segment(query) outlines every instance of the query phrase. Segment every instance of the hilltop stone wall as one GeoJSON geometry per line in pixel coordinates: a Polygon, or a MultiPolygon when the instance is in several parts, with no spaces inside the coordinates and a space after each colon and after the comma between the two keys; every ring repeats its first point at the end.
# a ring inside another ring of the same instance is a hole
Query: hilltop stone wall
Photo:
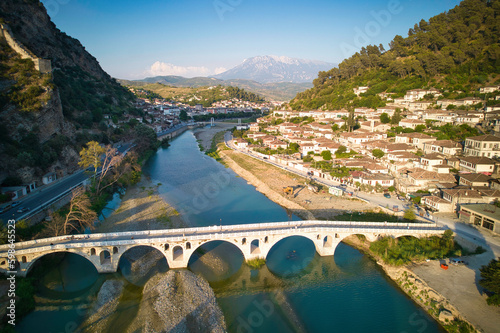
{"type": "Polygon", "coordinates": [[[5,24],[0,24],[0,30],[3,36],[6,40],[9,46],[16,52],[24,59],[31,59],[34,63],[36,69],[42,73],[50,73],[52,70],[51,61],[47,59],[43,59],[39,58],[35,55],[28,49],[22,44],[15,39],[9,26],[5,24]]]}

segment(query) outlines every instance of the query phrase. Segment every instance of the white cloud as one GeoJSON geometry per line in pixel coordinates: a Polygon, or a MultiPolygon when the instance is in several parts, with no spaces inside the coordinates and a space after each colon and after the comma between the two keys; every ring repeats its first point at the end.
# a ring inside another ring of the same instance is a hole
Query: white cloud
{"type": "Polygon", "coordinates": [[[156,76],[162,76],[173,75],[186,77],[207,76],[217,74],[225,71],[227,69],[220,67],[212,70],[204,66],[199,67],[193,66],[179,66],[169,63],[159,61],[155,61],[146,72],[147,75],[156,76]]]}
{"type": "Polygon", "coordinates": [[[224,72],[228,70],[227,69],[223,67],[217,67],[216,69],[215,67],[214,74],[219,74],[224,72]]]}

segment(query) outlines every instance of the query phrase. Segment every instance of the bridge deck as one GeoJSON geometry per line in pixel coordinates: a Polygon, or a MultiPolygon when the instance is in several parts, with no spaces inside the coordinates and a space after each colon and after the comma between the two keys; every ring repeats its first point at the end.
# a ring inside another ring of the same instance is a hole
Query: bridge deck
{"type": "MultiPolygon", "coordinates": [[[[16,243],[16,254],[33,253],[49,248],[54,249],[77,248],[92,246],[109,246],[135,244],[143,244],[163,242],[173,242],[180,241],[229,239],[233,237],[249,237],[282,234],[295,234],[315,232],[360,233],[395,234],[438,234],[443,233],[445,229],[438,227],[434,224],[426,223],[404,223],[370,222],[330,221],[322,221],[311,220],[307,221],[296,221],[214,226],[207,227],[140,231],[98,234],[63,236],[16,243]]],[[[1,245],[0,250],[0,256],[6,253],[9,245],[1,245]]]]}

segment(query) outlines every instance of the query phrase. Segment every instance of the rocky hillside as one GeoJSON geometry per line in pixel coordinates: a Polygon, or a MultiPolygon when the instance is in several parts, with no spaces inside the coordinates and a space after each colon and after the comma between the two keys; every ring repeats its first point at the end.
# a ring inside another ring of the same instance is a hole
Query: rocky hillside
{"type": "Polygon", "coordinates": [[[252,80],[261,83],[292,82],[297,83],[310,82],[316,77],[318,72],[333,67],[333,64],[324,62],[292,58],[283,56],[276,56],[270,55],[268,56],[258,56],[247,59],[241,64],[229,70],[228,70],[213,77],[225,80],[232,79],[243,79],[252,80]]]}
{"type": "Polygon", "coordinates": [[[40,180],[42,175],[48,172],[58,172],[62,174],[75,170],[78,157],[77,152],[83,144],[93,139],[105,143],[119,139],[120,130],[110,128],[105,118],[121,119],[127,113],[140,114],[132,105],[133,96],[106,73],[92,55],[87,52],[80,42],[57,29],[47,14],[46,10],[38,0],[1,0],[0,5],[0,22],[2,26],[0,37],[0,182],[4,181],[4,185],[13,185],[40,180]],[[52,66],[48,71],[38,70],[36,59],[42,60],[52,66]],[[19,51],[19,47],[35,57],[35,62],[25,57],[19,51]],[[13,39],[18,47],[12,47],[12,40],[13,39]],[[8,28],[9,33],[5,34],[4,26],[8,28]]]}
{"type": "Polygon", "coordinates": [[[500,83],[500,53],[499,34],[500,0],[463,0],[457,7],[431,18],[427,21],[423,20],[411,27],[406,38],[398,35],[391,41],[389,50],[385,50],[383,46],[368,45],[329,71],[320,72],[317,78],[313,81],[314,87],[297,95],[289,104],[294,109],[336,109],[346,107],[378,107],[386,104],[377,94],[383,92],[392,93],[394,97],[402,97],[407,90],[420,88],[433,87],[443,91],[443,98],[459,98],[478,95],[477,89],[482,86],[500,83]],[[368,86],[369,90],[357,98],[352,89],[360,86],[368,86]]]}

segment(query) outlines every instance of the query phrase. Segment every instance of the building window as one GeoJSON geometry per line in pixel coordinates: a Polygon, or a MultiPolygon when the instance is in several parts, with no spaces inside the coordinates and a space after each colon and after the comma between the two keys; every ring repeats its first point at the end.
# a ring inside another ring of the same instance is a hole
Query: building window
{"type": "Polygon", "coordinates": [[[494,227],[494,223],[493,221],[488,219],[484,219],[483,222],[482,226],[487,229],[493,231],[494,227]]]}

